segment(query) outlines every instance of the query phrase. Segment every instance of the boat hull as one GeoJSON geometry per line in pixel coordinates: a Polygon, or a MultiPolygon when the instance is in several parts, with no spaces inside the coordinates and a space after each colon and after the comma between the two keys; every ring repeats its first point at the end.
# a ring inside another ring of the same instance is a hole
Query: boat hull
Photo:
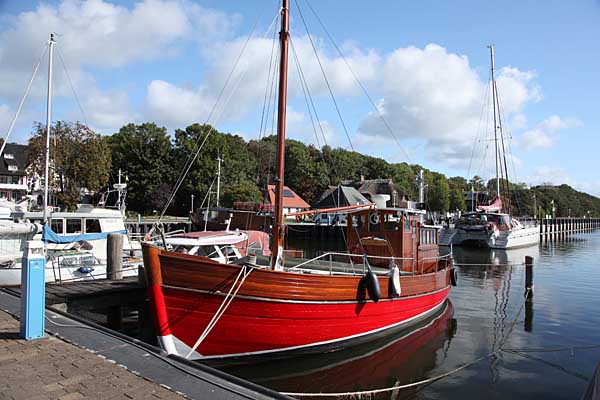
{"type": "Polygon", "coordinates": [[[465,246],[486,247],[496,249],[510,249],[535,245],[539,243],[539,227],[533,226],[519,229],[504,231],[469,230],[450,228],[446,228],[441,232],[439,245],[443,246],[465,246]]]}
{"type": "MultiPolygon", "coordinates": [[[[226,354],[231,357],[287,352],[295,354],[303,354],[314,351],[329,351],[373,339],[378,333],[387,334],[417,322],[436,310],[444,303],[449,291],[448,287],[436,292],[426,295],[391,300],[356,302],[291,302],[246,298],[235,299],[197,350],[192,358],[212,357],[226,354]]],[[[165,286],[163,292],[171,333],[178,342],[176,347],[187,350],[186,355],[214,316],[225,297],[212,294],[191,292],[165,286]]]]}
{"type": "Polygon", "coordinates": [[[234,297],[228,295],[240,270],[240,266],[219,264],[208,259],[167,252],[148,246],[144,250],[144,259],[149,281],[149,294],[156,321],[159,343],[167,352],[193,359],[206,359],[259,356],[267,354],[271,357],[286,356],[333,350],[371,340],[376,337],[392,333],[426,317],[443,305],[450,291],[450,267],[424,275],[401,277],[401,297],[393,297],[389,292],[389,276],[378,276],[382,299],[375,301],[370,299],[364,287],[363,276],[339,276],[293,273],[254,268],[234,297]],[[227,300],[231,302],[205,339],[193,350],[198,340],[219,309],[227,300]]]}

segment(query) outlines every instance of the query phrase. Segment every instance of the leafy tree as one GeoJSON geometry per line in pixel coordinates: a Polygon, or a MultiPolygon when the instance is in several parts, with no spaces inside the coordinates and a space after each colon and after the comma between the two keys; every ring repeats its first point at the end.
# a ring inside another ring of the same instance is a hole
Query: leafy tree
{"type": "Polygon", "coordinates": [[[428,192],[427,200],[429,208],[433,211],[443,212],[448,210],[450,203],[448,182],[444,175],[433,172],[425,174],[425,180],[428,186],[427,194],[428,192]]]}
{"type": "Polygon", "coordinates": [[[393,172],[392,174],[392,178],[395,184],[403,190],[408,196],[411,199],[417,200],[418,194],[418,188],[416,182],[416,171],[412,168],[406,163],[400,163],[398,164],[393,164],[392,167],[393,172]]]}
{"type": "MultiPolygon", "coordinates": [[[[191,195],[202,198],[205,196],[212,184],[211,192],[216,192],[216,178],[218,170],[218,158],[222,158],[220,194],[232,193],[229,197],[225,197],[223,205],[231,205],[230,201],[234,198],[233,193],[238,193],[248,192],[247,182],[254,181],[257,169],[255,157],[242,137],[219,132],[210,125],[191,124],[184,130],[175,130],[174,150],[176,159],[177,170],[180,171],[184,169],[188,160],[195,159],[177,194],[179,209],[173,211],[184,215],[190,207],[191,195]],[[200,145],[202,147],[197,156],[195,155],[200,145]]],[[[214,205],[212,199],[210,205],[214,205]]]]}
{"type": "Polygon", "coordinates": [[[255,183],[249,182],[244,182],[232,186],[226,189],[222,197],[222,201],[223,205],[228,206],[232,206],[234,202],[240,201],[247,202],[254,202],[258,203],[262,202],[263,196],[261,191],[255,183]]]}
{"type": "MultiPolygon", "coordinates": [[[[75,209],[83,190],[97,191],[107,185],[111,167],[111,154],[106,140],[86,126],[78,122],[72,123],[58,120],[51,128],[51,159],[49,175],[49,187],[53,188],[60,203],[68,209],[75,209]]],[[[39,123],[35,123],[33,135],[29,140],[29,161],[35,174],[41,177],[40,181],[44,186],[45,161],[46,125],[39,123]]]]}
{"type": "MultiPolygon", "coordinates": [[[[119,168],[126,172],[128,179],[128,195],[127,200],[129,209],[142,213],[149,214],[155,209],[156,201],[152,201],[149,196],[156,195],[158,188],[165,184],[170,185],[176,180],[174,167],[171,141],[166,129],[153,123],[129,124],[122,127],[119,132],[111,136],[109,140],[113,161],[112,172],[113,176],[117,176],[119,168]]],[[[162,210],[163,204],[158,211],[162,210]]]]}

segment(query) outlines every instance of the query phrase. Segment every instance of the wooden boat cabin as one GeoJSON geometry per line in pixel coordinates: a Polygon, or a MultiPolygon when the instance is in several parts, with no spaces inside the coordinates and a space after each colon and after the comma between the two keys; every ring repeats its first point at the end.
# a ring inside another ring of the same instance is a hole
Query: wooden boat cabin
{"type": "Polygon", "coordinates": [[[396,263],[404,272],[421,273],[432,272],[447,266],[438,264],[447,262],[447,258],[440,259],[439,254],[438,240],[441,227],[425,225],[420,222],[426,211],[420,210],[393,208],[362,210],[348,214],[347,234],[348,240],[348,252],[359,255],[366,254],[374,257],[369,257],[369,264],[384,267],[390,266],[390,257],[394,258],[396,263]]]}

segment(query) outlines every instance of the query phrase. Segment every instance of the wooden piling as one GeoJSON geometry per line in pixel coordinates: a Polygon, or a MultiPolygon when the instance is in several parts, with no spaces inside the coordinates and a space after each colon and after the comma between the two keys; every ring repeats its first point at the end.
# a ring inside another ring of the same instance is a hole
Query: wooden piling
{"type": "Polygon", "coordinates": [[[525,259],[526,274],[525,275],[525,286],[526,294],[529,290],[529,297],[533,297],[533,257],[529,256],[526,256],[525,259]]]}
{"type": "Polygon", "coordinates": [[[109,233],[107,240],[107,278],[110,280],[119,280],[123,279],[123,274],[122,270],[123,264],[123,235],[120,233],[109,233]]]}

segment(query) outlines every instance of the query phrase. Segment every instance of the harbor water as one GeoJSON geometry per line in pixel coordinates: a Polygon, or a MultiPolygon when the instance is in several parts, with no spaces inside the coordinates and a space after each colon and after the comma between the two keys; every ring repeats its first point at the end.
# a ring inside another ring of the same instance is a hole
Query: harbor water
{"type": "MultiPolygon", "coordinates": [[[[454,248],[454,256],[458,272],[458,287],[453,287],[449,302],[434,315],[410,329],[363,346],[344,349],[325,354],[283,361],[266,361],[258,365],[221,367],[224,371],[278,391],[296,393],[345,393],[377,390],[414,383],[451,373],[441,379],[421,385],[369,394],[359,398],[394,399],[461,399],[468,398],[571,399],[580,397],[600,359],[600,290],[600,232],[572,236],[561,241],[511,251],[454,248]],[[525,255],[534,257],[534,293],[530,301],[525,301],[525,255]]],[[[139,335],[135,327],[144,325],[126,318],[121,328],[131,335],[139,335]]],[[[93,317],[102,323],[102,309],[78,309],[82,316],[93,317]]]]}

